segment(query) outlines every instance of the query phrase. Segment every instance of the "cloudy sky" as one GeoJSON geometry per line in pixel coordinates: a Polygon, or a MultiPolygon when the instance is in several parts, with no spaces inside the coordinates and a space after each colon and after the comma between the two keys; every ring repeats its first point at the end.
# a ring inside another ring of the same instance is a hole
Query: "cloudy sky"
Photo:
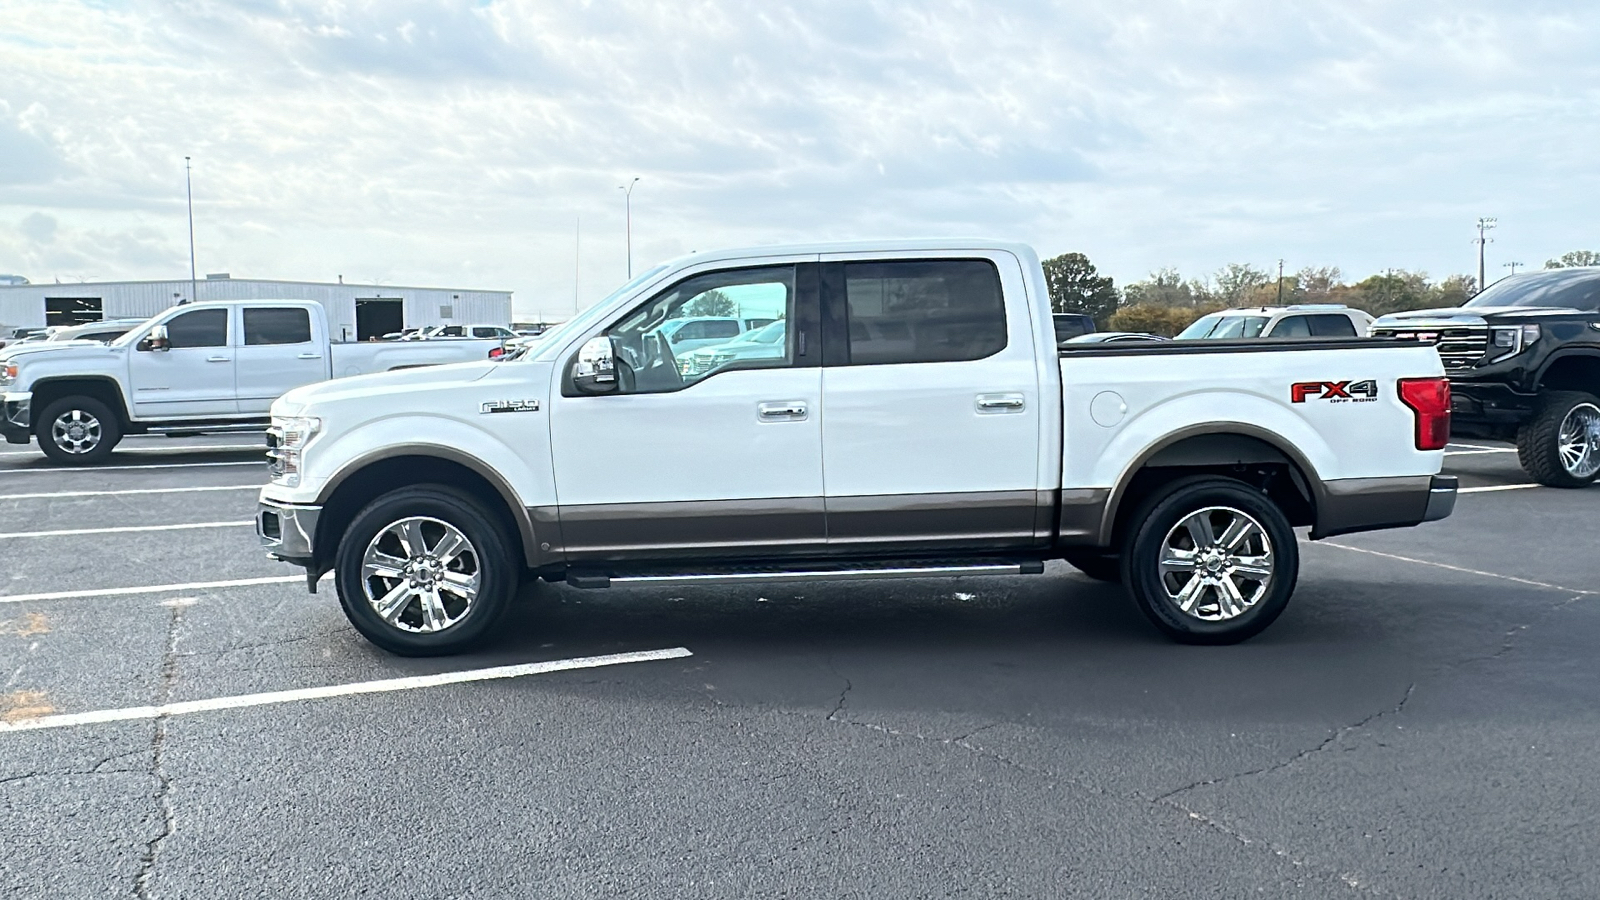
{"type": "Polygon", "coordinates": [[[167,0],[0,0],[0,269],[40,281],[187,277],[183,156],[192,155],[199,270],[242,276],[515,289],[519,314],[561,317],[624,280],[624,183],[633,179],[634,268],[698,248],[820,239],[974,234],[1029,241],[1045,255],[1078,249],[1123,284],[1164,265],[1198,276],[1230,263],[1340,266],[1351,280],[1394,266],[1443,275],[1474,270],[1473,220],[1497,215],[1489,277],[1578,248],[1600,249],[1600,3],[1533,0],[1078,0],[1066,3],[855,0],[680,2],[521,0],[167,0]]]}

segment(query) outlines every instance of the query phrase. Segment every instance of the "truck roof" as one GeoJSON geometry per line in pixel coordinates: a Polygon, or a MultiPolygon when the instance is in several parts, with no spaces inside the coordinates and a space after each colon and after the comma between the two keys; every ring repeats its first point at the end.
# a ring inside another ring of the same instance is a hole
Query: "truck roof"
{"type": "Polygon", "coordinates": [[[923,251],[938,252],[981,250],[996,250],[1014,253],[1025,259],[1033,259],[1035,252],[1032,247],[1023,243],[991,239],[963,238],[921,238],[910,239],[871,240],[785,244],[696,251],[668,261],[663,264],[674,267],[698,263],[759,257],[812,255],[817,254],[878,253],[894,254],[923,251]]]}

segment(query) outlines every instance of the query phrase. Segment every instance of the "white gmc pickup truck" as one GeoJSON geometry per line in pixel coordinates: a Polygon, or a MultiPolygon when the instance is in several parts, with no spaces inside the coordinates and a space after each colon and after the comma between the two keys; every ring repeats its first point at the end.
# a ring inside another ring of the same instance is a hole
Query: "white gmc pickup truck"
{"type": "Polygon", "coordinates": [[[1043,271],[1028,246],[989,242],[894,242],[701,252],[649,270],[518,358],[350,379],[293,390],[272,406],[272,481],[262,490],[256,528],[270,555],[305,567],[309,585],[332,569],[342,607],[358,632],[390,652],[415,655],[456,652],[488,636],[527,576],[583,587],[1040,573],[1047,559],[1063,558],[1094,578],[1120,580],[1156,627],[1180,642],[1233,643],[1260,632],[1283,611],[1298,578],[1297,525],[1313,537],[1418,524],[1452,512],[1457,481],[1438,475],[1449,430],[1449,385],[1432,347],[1355,338],[1299,342],[1086,345],[1057,352],[1043,271]],[[676,358],[662,326],[713,306],[788,322],[780,351],[764,357],[712,352],[710,369],[676,358]]]}
{"type": "Polygon", "coordinates": [[[93,341],[24,343],[0,352],[0,432],[9,443],[26,444],[35,434],[44,453],[61,464],[90,464],[103,461],[126,434],[149,432],[190,433],[265,429],[271,403],[289,389],[330,378],[487,358],[499,340],[331,343],[323,307],[316,303],[289,301],[229,301],[188,304],[170,308],[107,344],[93,341]]]}

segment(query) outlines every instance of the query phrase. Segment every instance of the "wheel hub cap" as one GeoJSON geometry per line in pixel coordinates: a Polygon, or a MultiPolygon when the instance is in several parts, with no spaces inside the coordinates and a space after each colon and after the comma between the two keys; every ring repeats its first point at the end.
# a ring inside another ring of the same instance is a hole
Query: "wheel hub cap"
{"type": "Polygon", "coordinates": [[[1600,408],[1588,403],[1583,403],[1572,409],[1564,419],[1560,428],[1557,441],[1559,455],[1563,466],[1569,475],[1582,479],[1591,478],[1600,472],[1600,408]]]}
{"type": "Polygon", "coordinates": [[[57,417],[51,427],[51,435],[56,445],[62,450],[71,454],[87,454],[97,447],[102,437],[102,425],[96,417],[82,410],[68,410],[57,417]]]}
{"type": "Polygon", "coordinates": [[[1258,521],[1245,512],[1229,507],[1209,507],[1191,514],[1175,524],[1164,539],[1159,567],[1161,581],[1170,601],[1184,614],[1206,621],[1223,621],[1240,616],[1261,601],[1272,584],[1275,563],[1271,541],[1258,521]]]}
{"type": "Polygon", "coordinates": [[[362,559],[362,588],[365,600],[386,624],[410,633],[434,633],[454,626],[469,614],[481,586],[480,562],[473,545],[459,529],[444,521],[428,517],[410,517],[394,521],[374,535],[362,559]]]}

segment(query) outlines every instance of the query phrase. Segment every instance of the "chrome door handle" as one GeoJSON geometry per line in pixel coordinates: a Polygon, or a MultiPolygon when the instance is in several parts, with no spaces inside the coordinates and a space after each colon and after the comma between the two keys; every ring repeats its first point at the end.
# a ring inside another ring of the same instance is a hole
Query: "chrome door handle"
{"type": "Polygon", "coordinates": [[[307,353],[302,353],[297,356],[298,359],[305,360],[321,359],[323,357],[319,354],[307,353]]]}
{"type": "Polygon", "coordinates": [[[228,362],[232,359],[228,357],[212,356],[214,357],[208,357],[207,362],[228,362]]]}
{"type": "Polygon", "coordinates": [[[791,401],[787,402],[763,402],[758,405],[758,414],[761,419],[771,421],[787,421],[804,420],[807,415],[807,407],[805,403],[800,401],[791,401]]]}
{"type": "Polygon", "coordinates": [[[1025,399],[1022,393],[994,393],[977,395],[976,401],[978,410],[989,412],[1019,412],[1025,409],[1025,399]]]}

